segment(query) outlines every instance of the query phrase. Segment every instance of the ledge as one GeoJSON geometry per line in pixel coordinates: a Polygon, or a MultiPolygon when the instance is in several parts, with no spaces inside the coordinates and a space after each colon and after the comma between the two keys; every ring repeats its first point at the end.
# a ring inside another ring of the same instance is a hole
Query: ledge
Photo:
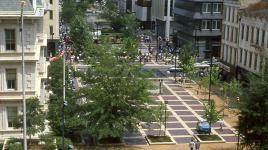
{"type": "Polygon", "coordinates": [[[193,136],[196,138],[194,139],[196,139],[201,143],[225,143],[226,142],[221,136],[214,134],[209,135],[207,134],[197,134],[193,136]],[[218,136],[221,140],[205,141],[201,140],[198,136],[201,135],[214,136],[218,136]]]}

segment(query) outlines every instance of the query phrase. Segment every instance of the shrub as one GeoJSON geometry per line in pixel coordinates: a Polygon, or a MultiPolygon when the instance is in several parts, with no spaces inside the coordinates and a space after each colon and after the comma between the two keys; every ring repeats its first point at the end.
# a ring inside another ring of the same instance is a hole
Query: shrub
{"type": "MultiPolygon", "coordinates": [[[[62,137],[58,136],[54,137],[56,138],[56,145],[58,149],[61,149],[62,147],[62,137]]],[[[64,149],[68,149],[68,145],[73,145],[71,140],[68,138],[64,138],[64,149]]]]}
{"type": "Polygon", "coordinates": [[[19,139],[10,139],[7,144],[8,150],[23,150],[23,145],[21,140],[19,139]]]}
{"type": "Polygon", "coordinates": [[[56,144],[54,143],[54,139],[55,139],[52,134],[44,134],[39,136],[41,142],[43,143],[41,147],[42,149],[43,150],[51,150],[56,149],[56,144]]]}

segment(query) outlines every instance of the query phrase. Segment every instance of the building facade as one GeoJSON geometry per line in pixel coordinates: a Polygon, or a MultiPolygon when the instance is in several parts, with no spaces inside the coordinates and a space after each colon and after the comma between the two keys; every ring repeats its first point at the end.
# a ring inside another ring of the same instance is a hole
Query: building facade
{"type": "Polygon", "coordinates": [[[212,50],[212,55],[217,58],[220,57],[220,52],[221,32],[222,16],[222,12],[223,0],[209,0],[211,1],[205,0],[176,0],[174,8],[174,22],[172,26],[176,29],[178,40],[182,44],[190,43],[194,45],[194,49],[198,51],[197,53],[200,59],[207,58],[211,55],[207,52],[212,50]]]}
{"type": "Polygon", "coordinates": [[[2,142],[5,138],[16,137],[21,137],[22,133],[21,129],[14,129],[14,119],[20,114],[22,114],[22,76],[25,76],[25,87],[26,99],[35,96],[39,98],[41,104],[44,104],[46,99],[45,92],[45,80],[47,76],[47,64],[45,55],[46,53],[47,37],[43,30],[43,26],[44,6],[42,2],[38,0],[26,1],[24,8],[24,24],[23,33],[25,57],[25,74],[22,74],[22,47],[20,33],[20,0],[14,1],[11,4],[9,0],[2,0],[0,7],[0,58],[0,135],[1,133],[0,139],[2,142]]]}
{"type": "Polygon", "coordinates": [[[248,72],[251,72],[255,74],[260,74],[264,71],[262,67],[263,66],[262,55],[257,49],[261,47],[264,48],[263,45],[268,42],[265,42],[266,36],[266,23],[265,19],[260,19],[260,16],[256,16],[256,18],[249,14],[264,15],[264,14],[254,12],[251,8],[260,5],[265,4],[257,0],[225,0],[224,3],[224,17],[222,26],[223,30],[221,52],[221,61],[220,66],[223,70],[223,76],[226,78],[230,78],[234,77],[241,78],[248,72]],[[257,42],[262,41],[259,47],[257,42]]]}
{"type": "MultiPolygon", "coordinates": [[[[167,18],[168,0],[154,0],[152,2],[152,28],[156,30],[158,33],[160,35],[164,37],[166,30],[166,26],[168,26],[168,28],[172,28],[171,27],[169,23],[167,25],[167,18]]],[[[171,23],[174,19],[173,16],[174,2],[176,1],[172,0],[169,0],[170,2],[170,13],[169,20],[171,23]]],[[[169,35],[172,35],[174,30],[172,29],[168,29],[169,35]]]]}
{"type": "Polygon", "coordinates": [[[45,34],[46,32],[47,36],[47,46],[48,54],[49,56],[54,55],[52,56],[56,55],[57,51],[56,53],[57,43],[58,43],[60,38],[59,37],[59,0],[44,0],[44,5],[46,10],[43,18],[44,26],[43,25],[44,31],[45,34]]]}

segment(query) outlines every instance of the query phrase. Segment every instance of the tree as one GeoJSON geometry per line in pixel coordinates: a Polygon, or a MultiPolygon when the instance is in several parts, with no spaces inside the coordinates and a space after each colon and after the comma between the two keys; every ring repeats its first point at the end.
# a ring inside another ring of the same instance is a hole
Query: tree
{"type": "MultiPolygon", "coordinates": [[[[63,95],[63,61],[62,59],[54,62],[51,62],[50,66],[48,68],[48,75],[50,79],[48,81],[48,85],[47,89],[51,91],[52,93],[49,97],[48,107],[47,118],[49,120],[49,124],[52,130],[57,135],[61,135],[62,119],[63,95]]],[[[71,87],[70,83],[70,79],[68,71],[68,67],[66,67],[66,84],[65,82],[66,90],[66,99],[65,99],[68,103],[64,110],[65,118],[65,131],[67,134],[66,136],[74,130],[79,129],[84,127],[83,125],[84,121],[79,117],[80,109],[77,101],[77,93],[74,92],[71,87]]]]}
{"type": "Polygon", "coordinates": [[[78,15],[71,21],[70,26],[70,36],[74,44],[76,54],[77,53],[86,53],[84,52],[92,48],[93,43],[92,32],[89,27],[87,22],[84,16],[80,15],[78,15]]]}
{"type": "MultiPolygon", "coordinates": [[[[84,82],[88,83],[88,86],[81,89],[81,97],[85,98],[86,100],[85,104],[81,106],[81,110],[83,111],[82,116],[87,121],[86,132],[99,139],[114,137],[113,138],[121,137],[127,131],[137,130],[137,124],[141,121],[145,121],[152,120],[154,112],[151,108],[148,108],[146,104],[151,102],[148,90],[150,86],[150,82],[144,78],[142,78],[142,73],[138,64],[133,63],[133,57],[135,57],[131,51],[131,49],[127,49],[130,51],[125,51],[126,49],[114,48],[109,44],[104,45],[99,45],[98,51],[95,55],[95,57],[91,57],[90,65],[95,67],[89,69],[86,75],[82,78],[84,82]]],[[[125,45],[124,47],[129,47],[125,45]]]]}
{"type": "MultiPolygon", "coordinates": [[[[38,98],[37,97],[33,97],[26,100],[26,102],[27,109],[26,110],[26,116],[27,130],[26,132],[30,139],[32,138],[30,137],[34,135],[37,133],[41,133],[45,128],[45,114],[42,110],[42,105],[41,107],[40,102],[38,98]]],[[[23,115],[19,115],[19,116],[16,123],[15,122],[15,127],[18,128],[22,128],[23,126],[23,115]]]]}
{"type": "Polygon", "coordinates": [[[217,111],[216,109],[216,105],[214,101],[212,99],[211,102],[207,104],[203,105],[205,106],[204,109],[205,107],[205,112],[203,116],[203,117],[209,124],[211,128],[211,125],[215,123],[223,117],[224,116],[220,115],[220,111],[217,111]]]}
{"type": "Polygon", "coordinates": [[[267,75],[262,78],[256,77],[250,77],[250,79],[249,86],[243,89],[242,96],[240,102],[240,107],[239,123],[238,127],[239,133],[243,135],[242,141],[244,146],[250,149],[257,150],[264,150],[268,149],[268,116],[267,118],[268,112],[268,79],[267,75]]]}
{"type": "Polygon", "coordinates": [[[236,97],[241,95],[241,84],[238,80],[234,79],[229,82],[224,82],[223,86],[224,94],[224,95],[229,97],[232,98],[236,97]]]}
{"type": "MultiPolygon", "coordinates": [[[[218,66],[214,66],[212,67],[211,80],[211,85],[214,86],[218,85],[220,81],[219,77],[220,69],[218,66]]],[[[209,88],[210,81],[210,77],[209,73],[206,73],[204,77],[201,78],[201,85],[207,89],[209,88]]]]}
{"type": "Polygon", "coordinates": [[[180,55],[180,60],[182,65],[181,66],[183,69],[183,71],[191,80],[194,75],[196,71],[196,69],[194,65],[195,61],[195,57],[193,56],[194,52],[190,49],[193,47],[189,44],[185,45],[184,45],[180,52],[179,57],[180,55]]]}

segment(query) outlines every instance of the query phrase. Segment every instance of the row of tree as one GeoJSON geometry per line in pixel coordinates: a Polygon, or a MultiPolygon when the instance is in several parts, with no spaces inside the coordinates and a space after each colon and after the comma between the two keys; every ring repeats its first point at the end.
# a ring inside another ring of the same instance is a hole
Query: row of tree
{"type": "MultiPolygon", "coordinates": [[[[137,124],[142,121],[150,122],[157,120],[157,115],[158,110],[153,109],[147,106],[152,100],[149,96],[148,90],[152,85],[145,77],[147,76],[141,70],[140,66],[135,62],[138,50],[138,41],[136,32],[137,23],[131,14],[125,14],[120,17],[120,23],[125,25],[114,29],[125,33],[126,34],[121,45],[113,45],[108,40],[102,44],[95,44],[92,39],[92,35],[86,21],[84,13],[75,13],[69,14],[71,9],[80,9],[79,5],[69,2],[63,5],[63,15],[72,16],[72,19],[67,21],[70,28],[70,36],[74,43],[74,47],[75,51],[84,54],[84,61],[89,67],[86,72],[75,72],[76,77],[80,78],[82,83],[86,85],[78,91],[74,92],[67,82],[66,100],[69,102],[65,109],[65,132],[70,136],[75,130],[85,135],[89,135],[95,139],[114,138],[121,138],[126,131],[133,131],[137,130],[137,124]]],[[[51,62],[48,75],[51,77],[48,89],[54,93],[50,95],[48,117],[51,128],[56,134],[60,134],[61,130],[62,90],[62,61],[51,62]]],[[[103,16],[114,24],[114,15],[119,16],[119,13],[111,1],[107,1],[104,9],[103,16]]],[[[69,72],[67,71],[66,81],[69,81],[70,77],[68,77],[69,72]]],[[[77,12],[82,12],[83,9],[77,12]]]]}

